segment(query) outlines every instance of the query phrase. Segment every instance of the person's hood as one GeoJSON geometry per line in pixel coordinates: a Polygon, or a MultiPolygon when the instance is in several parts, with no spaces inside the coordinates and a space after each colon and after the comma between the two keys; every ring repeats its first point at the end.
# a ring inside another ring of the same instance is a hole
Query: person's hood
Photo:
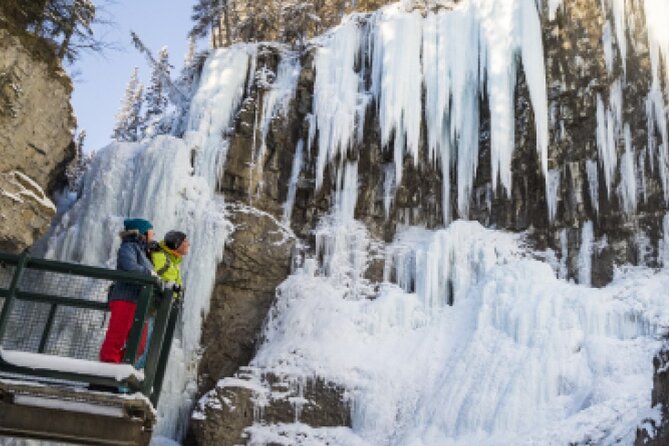
{"type": "Polygon", "coordinates": [[[163,251],[168,255],[170,256],[170,260],[175,263],[179,264],[182,260],[182,256],[166,246],[164,242],[165,241],[160,241],[158,244],[163,251]]]}
{"type": "Polygon", "coordinates": [[[139,231],[135,229],[130,229],[132,230],[124,230],[119,232],[119,237],[124,241],[136,240],[137,241],[142,241],[142,237],[140,235],[139,231]]]}

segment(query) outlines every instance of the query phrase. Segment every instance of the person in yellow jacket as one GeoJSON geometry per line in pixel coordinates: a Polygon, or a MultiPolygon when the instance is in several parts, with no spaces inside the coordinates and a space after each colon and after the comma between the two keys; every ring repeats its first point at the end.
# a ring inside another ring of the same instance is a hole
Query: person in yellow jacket
{"type": "MultiPolygon", "coordinates": [[[[180,267],[183,256],[188,254],[190,243],[185,233],[175,230],[171,230],[165,234],[164,239],[156,245],[150,246],[150,255],[154,270],[164,282],[172,287],[175,299],[180,299],[183,295],[183,282],[180,267]]],[[[146,345],[150,345],[154,322],[154,317],[150,315],[147,319],[147,332],[146,345]]],[[[148,347],[135,364],[136,369],[142,369],[146,364],[146,360],[148,356],[148,347]]]]}
{"type": "Polygon", "coordinates": [[[175,289],[179,290],[183,287],[183,283],[180,268],[183,256],[188,254],[190,243],[185,233],[176,230],[172,230],[167,233],[162,241],[158,243],[158,248],[151,251],[151,259],[154,269],[160,278],[166,282],[172,282],[176,285],[175,289]]]}

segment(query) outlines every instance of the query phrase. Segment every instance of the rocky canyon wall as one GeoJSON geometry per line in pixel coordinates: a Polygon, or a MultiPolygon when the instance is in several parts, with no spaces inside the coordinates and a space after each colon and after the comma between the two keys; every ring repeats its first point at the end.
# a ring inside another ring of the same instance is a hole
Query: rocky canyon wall
{"type": "Polygon", "coordinates": [[[19,31],[13,31],[0,27],[0,250],[18,252],[29,246],[46,232],[55,213],[55,207],[49,197],[65,183],[65,167],[74,155],[73,133],[76,123],[69,100],[72,89],[71,81],[62,69],[47,44],[19,31]]]}
{"type": "MultiPolygon", "coordinates": [[[[643,1],[578,0],[559,2],[541,2],[540,23],[546,99],[545,110],[537,109],[536,70],[520,44],[513,56],[511,105],[513,121],[509,179],[505,182],[498,165],[499,114],[489,88],[466,92],[476,98],[476,153],[470,186],[462,186],[461,169],[462,152],[447,161],[434,155],[428,119],[430,95],[419,80],[412,99],[419,101],[420,123],[417,130],[415,156],[405,151],[398,160],[394,146],[410,144],[412,136],[398,125],[387,133],[383,106],[375,93],[374,48],[374,20],[364,13],[350,18],[347,24],[360,30],[349,62],[335,59],[334,64],[350,63],[355,77],[351,88],[356,89],[349,132],[353,135],[323,159],[322,132],[333,131],[317,124],[319,103],[327,93],[324,107],[338,108],[345,98],[335,97],[340,92],[324,90],[317,69],[325,67],[319,47],[339,38],[334,34],[299,52],[277,44],[262,44],[255,52],[246,95],[229,136],[229,146],[219,188],[228,201],[252,206],[274,217],[275,230],[262,223],[263,231],[278,231],[282,221],[304,243],[268,252],[267,258],[287,275],[292,250],[318,256],[315,230],[319,220],[337,206],[349,167],[355,165],[357,193],[354,216],[382,246],[405,224],[437,228],[456,218],[479,220],[485,226],[525,232],[536,248],[548,250],[559,276],[595,286],[607,285],[617,265],[632,264],[654,267],[666,264],[664,245],[669,225],[665,218],[667,210],[666,105],[666,66],[661,63],[649,34],[643,1]],[[545,155],[540,150],[542,119],[547,120],[545,155]]],[[[253,259],[266,239],[241,225],[239,243],[231,245],[221,272],[203,340],[206,354],[201,370],[201,392],[212,391],[225,407],[217,416],[217,406],[200,408],[207,416],[194,422],[198,444],[214,444],[222,425],[234,425],[234,432],[225,434],[234,445],[249,422],[249,399],[258,399],[248,384],[227,381],[219,388],[210,387],[238,370],[220,364],[244,366],[261,334],[237,335],[239,346],[221,345],[214,334],[234,330],[236,318],[252,318],[244,324],[259,328],[272,301],[272,288],[282,279],[282,272],[253,259]],[[237,263],[249,257],[262,287],[234,291],[237,263]],[[233,351],[243,351],[243,360],[228,361],[233,351]],[[252,307],[241,317],[232,308],[252,307]]],[[[409,8],[422,18],[457,11],[456,1],[433,4],[416,3],[409,8]]],[[[382,280],[383,253],[367,266],[366,276],[373,284],[382,280]]],[[[427,47],[419,45],[418,59],[425,62],[427,47]]],[[[453,140],[463,146],[464,132],[453,140]]],[[[321,386],[308,387],[317,394],[321,386]]]]}

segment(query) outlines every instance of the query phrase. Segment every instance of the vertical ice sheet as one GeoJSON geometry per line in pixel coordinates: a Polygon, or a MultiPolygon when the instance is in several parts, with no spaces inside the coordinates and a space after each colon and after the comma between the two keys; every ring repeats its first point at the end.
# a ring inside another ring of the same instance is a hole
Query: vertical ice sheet
{"type": "Polygon", "coordinates": [[[597,124],[596,137],[599,159],[604,175],[607,192],[607,197],[611,198],[616,171],[618,163],[617,144],[618,138],[622,138],[623,129],[622,106],[622,81],[619,79],[612,84],[607,106],[601,96],[597,94],[597,109],[596,114],[597,124]]]}
{"type": "Polygon", "coordinates": [[[413,159],[414,166],[419,163],[419,149],[420,130],[423,113],[421,100],[423,79],[421,71],[421,51],[423,18],[418,11],[408,13],[398,7],[384,9],[378,14],[373,30],[373,83],[372,90],[379,104],[379,119],[382,145],[386,147],[390,144],[391,136],[394,136],[393,153],[395,164],[396,184],[401,182],[405,152],[413,159]]]}
{"type": "Polygon", "coordinates": [[[551,21],[555,20],[557,12],[557,11],[562,5],[562,0],[545,0],[548,4],[548,16],[550,21],[551,21]]]}
{"type": "Polygon", "coordinates": [[[662,222],[662,238],[658,242],[658,262],[665,268],[669,267],[669,213],[664,215],[662,222]]]}
{"type": "Polygon", "coordinates": [[[668,170],[669,160],[669,135],[666,106],[663,94],[669,94],[666,89],[669,84],[669,71],[665,62],[669,59],[669,3],[662,0],[643,0],[648,35],[652,73],[651,88],[648,94],[646,110],[648,126],[648,149],[652,167],[655,151],[657,149],[657,157],[664,195],[665,203],[669,203],[669,174],[668,170]],[[666,77],[662,79],[661,73],[664,72],[666,77]],[[656,133],[659,133],[659,138],[655,138],[656,133]],[[661,85],[665,86],[664,93],[661,85]]]}
{"type": "Polygon", "coordinates": [[[317,50],[314,62],[316,73],[314,85],[313,113],[314,119],[310,134],[314,135],[318,129],[318,152],[316,166],[316,182],[315,187],[318,191],[322,184],[325,166],[338,156],[343,157],[352,146],[355,127],[356,110],[361,99],[359,94],[360,78],[355,69],[355,63],[360,51],[361,33],[359,26],[354,20],[348,20],[326,37],[327,41],[317,50]]]}
{"type": "Polygon", "coordinates": [[[597,162],[594,160],[587,159],[586,162],[586,171],[588,183],[588,187],[591,205],[595,214],[598,215],[599,211],[599,182],[597,162]]]}
{"type": "Polygon", "coordinates": [[[561,169],[551,169],[548,174],[548,185],[547,189],[546,196],[548,211],[548,218],[550,223],[554,223],[557,210],[558,202],[558,198],[560,193],[561,173],[561,169]]]}
{"type": "Polygon", "coordinates": [[[232,120],[243,96],[249,72],[249,63],[255,59],[255,46],[237,45],[226,49],[221,49],[214,51],[205,64],[198,89],[192,100],[188,119],[187,132],[193,132],[194,146],[199,152],[195,166],[195,174],[203,176],[214,190],[219,178],[227,149],[227,141],[221,138],[221,133],[227,133],[227,128],[232,124],[232,120]]]}
{"type": "MultiPolygon", "coordinates": [[[[319,153],[316,171],[317,189],[321,185],[325,166],[350,148],[354,134],[359,138],[365,107],[373,96],[378,109],[382,146],[393,151],[395,186],[400,185],[405,157],[411,158],[414,164],[439,163],[442,175],[443,218],[445,222],[451,221],[450,196],[451,169],[457,182],[457,207],[459,216],[468,217],[472,186],[478,163],[479,125],[479,98],[485,94],[491,111],[491,146],[493,187],[499,182],[508,194],[511,187],[511,161],[514,148],[516,69],[521,59],[534,113],[537,151],[544,176],[547,172],[548,123],[544,60],[539,17],[536,3],[532,0],[515,0],[508,2],[493,0],[473,0],[458,4],[452,10],[428,11],[424,17],[416,11],[408,12],[401,3],[390,5],[376,12],[365,27],[350,19],[324,39],[315,59],[314,115],[318,134],[319,153]],[[423,116],[426,121],[427,154],[418,152],[423,116]],[[371,77],[370,91],[365,91],[367,76],[371,77]]],[[[316,135],[313,125],[309,134],[316,135]]]]}
{"type": "Polygon", "coordinates": [[[590,221],[585,221],[582,226],[580,240],[580,247],[578,257],[578,283],[587,286],[591,285],[592,277],[592,260],[594,240],[593,223],[590,221]]]}
{"type": "Polygon", "coordinates": [[[622,204],[622,209],[629,215],[633,214],[636,210],[637,204],[637,180],[636,176],[637,170],[635,159],[634,150],[631,139],[631,133],[629,125],[625,123],[624,136],[625,151],[621,158],[620,169],[620,175],[619,194],[622,204]]]}
{"type": "Polygon", "coordinates": [[[292,213],[297,189],[297,185],[302,167],[304,154],[304,140],[300,139],[296,146],[292,165],[288,191],[286,201],[283,206],[283,224],[289,224],[290,222],[292,213]]]}
{"type": "Polygon", "coordinates": [[[249,61],[255,50],[253,46],[238,45],[222,50],[215,51],[205,64],[199,88],[193,99],[189,114],[188,129],[182,139],[160,136],[140,144],[123,143],[113,144],[99,151],[86,178],[81,199],[63,217],[48,244],[48,256],[58,259],[111,267],[115,266],[116,250],[119,244],[118,233],[125,217],[143,217],[152,220],[159,238],[171,229],[183,230],[192,242],[190,252],[182,264],[188,304],[184,306],[181,326],[171,352],[161,402],[157,432],[173,438],[184,436],[196,387],[195,383],[202,319],[208,308],[217,264],[221,259],[225,240],[230,229],[225,213],[223,199],[213,193],[225,156],[227,145],[223,138],[235,114],[244,91],[249,61]]]}
{"type": "Polygon", "coordinates": [[[262,112],[260,119],[260,129],[262,138],[257,159],[262,161],[266,150],[266,140],[272,119],[286,114],[291,100],[295,94],[295,90],[299,76],[301,67],[297,55],[284,52],[278,66],[275,80],[263,97],[262,112]]]}

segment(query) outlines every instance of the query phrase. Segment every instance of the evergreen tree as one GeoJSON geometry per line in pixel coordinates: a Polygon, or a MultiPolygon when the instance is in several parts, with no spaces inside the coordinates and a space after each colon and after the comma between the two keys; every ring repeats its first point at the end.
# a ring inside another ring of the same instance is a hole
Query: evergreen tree
{"type": "Polygon", "coordinates": [[[69,192],[80,193],[82,185],[82,179],[92,159],[92,155],[85,155],[83,151],[86,134],[85,130],[81,130],[78,134],[75,143],[75,156],[66,168],[66,175],[69,192]]]}
{"type": "Polygon", "coordinates": [[[138,68],[135,67],[128,82],[121,108],[117,114],[116,119],[116,123],[112,135],[112,139],[123,142],[133,142],[141,139],[141,130],[142,124],[141,115],[141,111],[143,103],[143,86],[139,80],[138,75],[138,68]]]}
{"type": "Polygon", "coordinates": [[[214,47],[220,47],[225,44],[228,45],[232,43],[233,28],[231,24],[233,20],[232,14],[234,13],[234,3],[229,0],[198,0],[193,7],[191,18],[195,23],[189,34],[191,36],[197,38],[205,37],[211,29],[214,47]],[[221,29],[221,18],[224,24],[223,29],[221,29]]]}
{"type": "MultiPolygon", "coordinates": [[[[54,53],[59,59],[72,63],[83,48],[96,51],[102,51],[107,45],[95,36],[93,29],[94,23],[104,23],[97,15],[98,9],[92,0],[1,0],[0,5],[0,22],[22,29],[47,40],[54,44],[54,53]]],[[[96,3],[106,3],[104,0],[96,3]]]]}
{"type": "Polygon", "coordinates": [[[145,98],[146,106],[146,121],[162,114],[166,109],[168,103],[168,99],[166,93],[167,87],[164,80],[170,78],[170,66],[168,62],[168,51],[166,46],[160,50],[157,62],[154,66],[151,77],[150,84],[147,90],[145,98]]]}

